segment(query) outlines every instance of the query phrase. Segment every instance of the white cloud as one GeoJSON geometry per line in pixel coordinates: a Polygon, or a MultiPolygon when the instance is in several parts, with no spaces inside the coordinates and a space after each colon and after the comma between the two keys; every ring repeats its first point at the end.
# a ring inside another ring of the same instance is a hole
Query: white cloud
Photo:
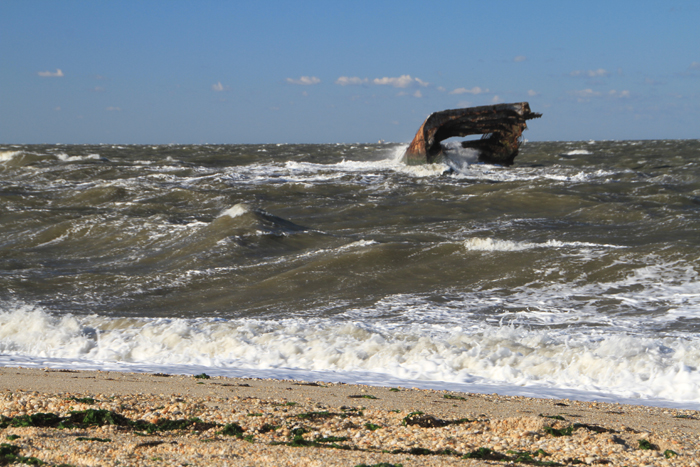
{"type": "Polygon", "coordinates": [[[64,75],[61,69],[57,69],[56,72],[46,71],[44,71],[38,72],[38,75],[42,77],[63,77],[64,75]]]}
{"type": "Polygon", "coordinates": [[[519,55],[514,58],[514,62],[523,62],[527,60],[526,56],[519,55]]]}
{"type": "Polygon", "coordinates": [[[227,86],[223,86],[221,82],[219,81],[211,86],[211,89],[216,92],[222,92],[227,90],[230,88],[227,86]]]}
{"type": "Polygon", "coordinates": [[[528,96],[533,97],[537,96],[541,93],[535,91],[531,89],[527,91],[528,96]]]}
{"type": "Polygon", "coordinates": [[[438,89],[437,90],[441,92],[445,92],[446,90],[447,89],[441,86],[440,86],[436,88],[438,89]]]}
{"type": "Polygon", "coordinates": [[[320,83],[321,81],[320,79],[314,76],[302,76],[298,79],[286,78],[286,81],[289,83],[299,85],[314,85],[320,83]]]}
{"type": "Polygon", "coordinates": [[[503,100],[500,96],[496,95],[494,95],[493,99],[492,97],[492,102],[495,104],[503,102],[503,100]]]}
{"type": "Polygon", "coordinates": [[[478,87],[480,86],[476,86],[471,89],[461,88],[459,88],[455,89],[448,94],[458,94],[456,95],[467,93],[473,94],[475,95],[489,92],[489,89],[485,89],[478,87]]]}
{"type": "Polygon", "coordinates": [[[342,86],[353,85],[360,85],[365,84],[369,81],[368,80],[367,78],[362,79],[358,77],[354,77],[340,76],[334,83],[342,86]]]}
{"type": "Polygon", "coordinates": [[[412,95],[417,98],[421,98],[423,97],[421,92],[419,91],[421,90],[416,90],[414,94],[412,95]]]}
{"type": "Polygon", "coordinates": [[[54,110],[57,111],[61,111],[61,107],[55,107],[54,110]]]}
{"type": "Polygon", "coordinates": [[[693,70],[698,69],[700,69],[700,62],[692,62],[689,67],[689,69],[693,70]]]}
{"type": "Polygon", "coordinates": [[[612,90],[608,92],[611,97],[620,98],[629,98],[631,93],[627,90],[619,91],[619,92],[615,90],[612,90]]]}
{"type": "Polygon", "coordinates": [[[580,76],[593,78],[598,77],[607,77],[611,73],[604,69],[600,68],[596,70],[590,70],[586,71],[582,70],[577,70],[570,73],[570,76],[574,77],[578,77],[580,76]]]}
{"type": "Polygon", "coordinates": [[[416,84],[417,82],[420,86],[427,87],[429,84],[429,82],[424,81],[418,78],[415,78],[416,84]]]}
{"type": "Polygon", "coordinates": [[[572,94],[580,98],[584,98],[599,97],[602,95],[600,92],[587,88],[588,89],[578,90],[572,91],[572,94]]]}
{"type": "Polygon", "coordinates": [[[418,78],[413,78],[409,75],[403,75],[399,77],[391,77],[375,78],[373,81],[374,84],[379,85],[388,85],[399,88],[406,88],[415,84],[422,86],[427,86],[430,84],[418,78]]]}
{"type": "Polygon", "coordinates": [[[104,88],[100,86],[97,86],[92,89],[93,92],[104,92],[105,89],[104,88]]]}
{"type": "Polygon", "coordinates": [[[118,107],[113,107],[111,106],[106,108],[107,111],[121,111],[122,109],[118,107]]]}

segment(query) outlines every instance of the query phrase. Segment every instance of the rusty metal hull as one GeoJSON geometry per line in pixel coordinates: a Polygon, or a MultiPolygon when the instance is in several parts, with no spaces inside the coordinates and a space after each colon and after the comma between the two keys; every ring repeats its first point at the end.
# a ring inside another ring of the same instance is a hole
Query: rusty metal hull
{"type": "Polygon", "coordinates": [[[405,163],[414,164],[432,163],[439,161],[444,151],[441,141],[453,137],[462,137],[478,134],[483,135],[482,139],[462,142],[462,147],[478,149],[479,153],[479,160],[489,163],[511,165],[519,150],[522,133],[527,127],[526,120],[539,118],[542,114],[531,112],[528,102],[522,102],[448,110],[432,113],[422,124],[404,155],[405,163]]]}

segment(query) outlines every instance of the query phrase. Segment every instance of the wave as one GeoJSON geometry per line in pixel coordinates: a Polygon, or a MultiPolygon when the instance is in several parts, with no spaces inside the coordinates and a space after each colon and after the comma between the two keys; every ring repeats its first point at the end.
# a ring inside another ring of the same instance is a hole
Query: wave
{"type": "Polygon", "coordinates": [[[258,319],[133,319],[90,316],[55,315],[27,305],[17,305],[0,312],[0,364],[11,364],[14,355],[39,363],[43,358],[62,359],[73,367],[104,364],[148,365],[152,368],[200,365],[215,369],[267,370],[282,375],[290,369],[331,372],[340,377],[353,372],[364,372],[404,380],[444,381],[456,383],[485,382],[526,387],[536,386],[607,393],[620,397],[700,403],[700,374],[695,370],[700,364],[700,341],[675,337],[643,336],[601,331],[584,333],[570,330],[533,330],[521,327],[481,325],[477,327],[441,326],[422,324],[384,324],[380,322],[323,319],[305,320],[293,318],[267,321],[258,319]]]}
{"type": "Polygon", "coordinates": [[[584,242],[563,242],[556,240],[549,240],[543,243],[521,242],[488,238],[469,238],[463,242],[465,249],[472,251],[520,251],[538,248],[580,248],[584,247],[597,248],[627,248],[623,246],[605,244],[600,244],[584,242]]]}
{"type": "Polygon", "coordinates": [[[15,157],[23,153],[21,152],[23,151],[0,151],[0,162],[6,162],[11,160],[15,157]]]}

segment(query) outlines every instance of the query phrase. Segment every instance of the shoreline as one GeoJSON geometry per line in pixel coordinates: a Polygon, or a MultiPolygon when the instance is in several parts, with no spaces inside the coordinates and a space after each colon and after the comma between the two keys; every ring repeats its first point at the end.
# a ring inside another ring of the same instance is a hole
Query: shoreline
{"type": "Polygon", "coordinates": [[[5,428],[0,429],[4,448],[17,452],[13,455],[39,459],[49,465],[244,465],[329,465],[348,466],[384,464],[410,466],[439,465],[563,465],[585,464],[634,465],[700,465],[700,411],[658,407],[431,390],[286,380],[175,375],[0,367],[0,416],[5,428]],[[37,413],[51,413],[66,426],[13,426],[37,413]],[[90,424],[73,414],[112,413],[114,423],[107,421],[90,424]],[[647,441],[652,449],[640,449],[640,440],[647,441]],[[173,430],[173,420],[180,420],[180,426],[173,430]]]}

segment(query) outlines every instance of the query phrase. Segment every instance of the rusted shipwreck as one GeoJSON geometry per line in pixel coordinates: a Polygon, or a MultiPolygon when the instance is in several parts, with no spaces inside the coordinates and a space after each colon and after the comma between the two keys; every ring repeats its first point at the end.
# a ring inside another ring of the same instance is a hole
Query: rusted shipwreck
{"type": "Polygon", "coordinates": [[[433,113],[427,118],[419,129],[404,155],[405,162],[409,164],[419,164],[439,162],[442,158],[445,148],[440,142],[452,137],[462,137],[481,134],[483,138],[476,140],[461,141],[461,147],[479,150],[479,161],[510,166],[518,153],[521,142],[522,133],[527,127],[526,121],[532,119],[541,117],[542,114],[531,112],[528,102],[522,102],[446,110],[433,113]]]}

